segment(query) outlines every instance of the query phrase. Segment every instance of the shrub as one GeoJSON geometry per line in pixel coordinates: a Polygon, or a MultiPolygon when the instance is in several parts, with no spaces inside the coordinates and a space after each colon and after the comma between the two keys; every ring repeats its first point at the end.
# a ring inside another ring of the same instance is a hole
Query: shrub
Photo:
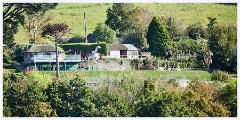
{"type": "Polygon", "coordinates": [[[85,41],[86,40],[82,37],[78,36],[75,36],[71,38],[68,40],[68,43],[84,43],[85,41]]]}
{"type": "Polygon", "coordinates": [[[231,79],[231,75],[226,72],[225,72],[218,70],[216,72],[215,70],[212,74],[212,78],[210,79],[217,81],[226,82],[230,80],[231,79]]]}
{"type": "Polygon", "coordinates": [[[97,46],[100,46],[101,48],[102,49],[98,49],[98,51],[99,53],[107,55],[108,51],[108,47],[106,43],[102,42],[98,42],[100,43],[76,43],[62,44],[61,47],[65,50],[63,51],[67,51],[71,49],[71,51],[80,51],[80,50],[84,52],[90,52],[94,51],[97,46]]]}
{"type": "Polygon", "coordinates": [[[207,32],[206,34],[205,29],[203,26],[204,25],[202,25],[198,23],[199,24],[196,24],[192,25],[187,28],[188,36],[191,38],[196,40],[197,39],[200,37],[201,38],[206,38],[207,34],[206,36],[207,32]]]}

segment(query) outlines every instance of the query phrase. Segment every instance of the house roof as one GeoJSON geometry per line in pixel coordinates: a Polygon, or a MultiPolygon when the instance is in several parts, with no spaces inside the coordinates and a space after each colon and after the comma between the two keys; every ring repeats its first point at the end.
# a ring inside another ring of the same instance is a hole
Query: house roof
{"type": "MultiPolygon", "coordinates": [[[[35,44],[32,46],[31,47],[27,52],[54,52],[55,50],[55,46],[50,44],[35,44]]],[[[64,51],[60,48],[59,51],[62,52],[64,51]]]]}
{"type": "Polygon", "coordinates": [[[109,50],[113,51],[122,50],[138,50],[134,45],[130,44],[109,44],[109,50]]]}
{"type": "Polygon", "coordinates": [[[124,45],[120,44],[109,44],[109,50],[113,51],[122,50],[127,50],[127,49],[124,45]]]}
{"type": "Polygon", "coordinates": [[[132,44],[122,44],[129,50],[139,50],[132,44]]]}

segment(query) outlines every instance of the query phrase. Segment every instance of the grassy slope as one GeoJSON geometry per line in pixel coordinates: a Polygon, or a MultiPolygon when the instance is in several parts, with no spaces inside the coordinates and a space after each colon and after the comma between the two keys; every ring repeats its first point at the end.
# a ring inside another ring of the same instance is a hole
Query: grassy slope
{"type": "MultiPolygon", "coordinates": [[[[198,3],[192,4],[188,3],[182,4],[176,3],[172,4],[168,3],[168,4],[163,3],[155,4],[143,3],[145,4],[134,4],[147,9],[154,15],[159,16],[163,16],[167,17],[172,16],[178,21],[185,26],[189,26],[191,24],[197,23],[201,23],[206,26],[208,22],[207,17],[216,17],[219,23],[225,22],[227,23],[236,24],[237,18],[237,6],[228,6],[220,4],[202,4],[198,3]]],[[[51,21],[55,23],[59,22],[63,22],[69,25],[71,29],[70,36],[76,36],[74,35],[84,36],[84,26],[83,13],[86,12],[87,24],[87,34],[92,32],[96,26],[97,23],[103,23],[106,19],[106,11],[109,6],[110,8],[112,4],[106,4],[78,3],[62,3],[57,6],[57,8],[47,12],[47,15],[51,15],[55,18],[51,21]]],[[[15,36],[17,44],[24,44],[28,43],[27,34],[21,26],[19,32],[15,36]]]]}

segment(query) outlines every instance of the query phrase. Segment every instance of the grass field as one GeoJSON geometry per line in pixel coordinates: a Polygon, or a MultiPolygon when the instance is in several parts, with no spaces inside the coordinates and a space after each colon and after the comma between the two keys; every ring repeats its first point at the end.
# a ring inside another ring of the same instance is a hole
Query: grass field
{"type": "MultiPolygon", "coordinates": [[[[176,21],[181,22],[184,26],[188,26],[195,23],[202,23],[203,25],[207,25],[208,21],[207,17],[215,17],[219,23],[225,22],[226,23],[236,24],[237,18],[237,6],[219,4],[207,3],[204,4],[202,3],[163,3],[156,4],[152,3],[137,3],[136,6],[142,7],[148,10],[154,16],[161,16],[170,17],[170,16],[174,17],[176,21]]],[[[107,8],[111,7],[113,4],[103,3],[60,3],[55,9],[47,12],[46,15],[50,15],[53,16],[53,20],[50,22],[57,23],[62,22],[68,24],[71,29],[70,36],[84,36],[84,20],[83,16],[84,12],[86,13],[87,25],[87,34],[92,32],[95,28],[98,23],[103,23],[106,19],[106,12],[107,8]]],[[[18,44],[28,44],[28,36],[26,30],[20,26],[19,31],[15,36],[15,42],[18,44]]]]}
{"type": "MultiPolygon", "coordinates": [[[[76,77],[76,75],[78,75],[84,78],[88,81],[93,82],[98,81],[101,79],[108,79],[117,78],[122,79],[120,78],[129,79],[159,79],[163,80],[178,79],[186,79],[190,80],[194,78],[196,78],[207,81],[211,80],[211,74],[206,71],[199,71],[195,70],[189,71],[165,71],[143,70],[129,70],[125,71],[63,71],[60,72],[61,79],[66,80],[72,79],[76,77]]],[[[43,72],[50,74],[54,76],[55,75],[55,71],[50,71],[46,72],[43,72]]]]}

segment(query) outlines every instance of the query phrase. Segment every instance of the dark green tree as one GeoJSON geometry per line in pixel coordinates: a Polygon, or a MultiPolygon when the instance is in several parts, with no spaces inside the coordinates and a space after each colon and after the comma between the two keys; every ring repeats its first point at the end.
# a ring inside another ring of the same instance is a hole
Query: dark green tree
{"type": "Polygon", "coordinates": [[[54,82],[50,85],[49,86],[47,90],[48,100],[50,103],[52,107],[52,108],[56,110],[56,114],[60,117],[70,117],[68,116],[75,117],[83,117],[96,116],[97,111],[93,102],[93,94],[92,90],[88,87],[85,81],[78,76],[75,79],[71,80],[68,82],[58,81],[54,82]]]}
{"type": "Polygon", "coordinates": [[[136,116],[143,117],[154,117],[155,115],[154,113],[156,109],[155,108],[153,105],[158,99],[159,98],[159,94],[156,91],[155,85],[148,80],[145,80],[144,83],[144,85],[141,91],[140,97],[135,106],[135,109],[136,113],[135,111],[136,116]]]}
{"type": "Polygon", "coordinates": [[[107,116],[116,117],[124,117],[131,116],[132,112],[130,110],[128,102],[124,99],[124,96],[119,92],[121,91],[113,90],[109,90],[108,87],[110,86],[107,86],[99,90],[95,91],[94,100],[95,105],[96,103],[96,107],[98,110],[98,116],[101,117],[109,117],[107,116]]]}
{"type": "Polygon", "coordinates": [[[96,38],[96,41],[99,42],[105,42],[111,44],[116,44],[117,42],[116,32],[115,31],[111,29],[107,26],[104,24],[98,23],[97,26],[93,32],[93,34],[96,38]]]}
{"type": "Polygon", "coordinates": [[[43,10],[48,10],[48,8],[50,8],[57,5],[58,4],[52,3],[54,4],[46,3],[9,3],[4,3],[3,6],[3,43],[7,45],[7,46],[11,48],[14,44],[14,34],[16,34],[17,33],[19,24],[24,25],[25,17],[24,15],[27,14],[31,14],[36,13],[43,10]]]}
{"type": "Polygon", "coordinates": [[[197,39],[202,38],[206,38],[207,34],[205,28],[199,23],[191,25],[187,28],[188,35],[189,37],[196,40],[197,39]]]}
{"type": "Polygon", "coordinates": [[[105,24],[109,26],[110,28],[114,30],[118,33],[121,33],[130,27],[132,23],[129,20],[130,15],[133,8],[133,4],[123,3],[114,3],[111,8],[108,8],[107,11],[107,21],[106,19],[105,24]]]}
{"type": "Polygon", "coordinates": [[[180,35],[180,31],[179,24],[175,21],[174,17],[169,17],[166,21],[166,28],[168,31],[171,39],[174,39],[172,38],[176,37],[180,35]]]}
{"type": "Polygon", "coordinates": [[[220,99],[222,99],[223,103],[227,104],[227,106],[228,106],[231,113],[230,116],[233,117],[237,117],[237,80],[233,80],[231,81],[223,88],[220,99]]]}
{"type": "Polygon", "coordinates": [[[164,25],[161,21],[161,20],[154,16],[148,28],[147,35],[146,34],[147,41],[149,45],[149,51],[150,51],[152,55],[164,58],[169,58],[171,55],[171,51],[172,43],[171,43],[169,34],[164,25]]]}
{"type": "Polygon", "coordinates": [[[70,81],[68,87],[68,91],[69,95],[68,98],[70,106],[70,116],[79,117],[86,117],[95,116],[96,114],[96,110],[95,105],[93,102],[93,94],[92,90],[88,87],[86,81],[81,78],[79,77],[81,76],[77,76],[75,79],[71,80],[70,81]]]}
{"type": "Polygon", "coordinates": [[[134,29],[130,29],[124,32],[123,39],[124,39],[123,43],[126,44],[133,44],[133,45],[141,50],[143,50],[147,49],[148,46],[146,36],[146,32],[144,31],[146,31],[143,27],[137,26],[136,25],[134,29]]]}
{"type": "Polygon", "coordinates": [[[234,71],[231,67],[231,57],[234,52],[235,52],[237,45],[237,30],[236,26],[219,25],[214,27],[213,31],[210,32],[211,34],[208,42],[210,49],[213,53],[212,60],[212,65],[215,69],[216,68],[224,70],[234,71]]]}

